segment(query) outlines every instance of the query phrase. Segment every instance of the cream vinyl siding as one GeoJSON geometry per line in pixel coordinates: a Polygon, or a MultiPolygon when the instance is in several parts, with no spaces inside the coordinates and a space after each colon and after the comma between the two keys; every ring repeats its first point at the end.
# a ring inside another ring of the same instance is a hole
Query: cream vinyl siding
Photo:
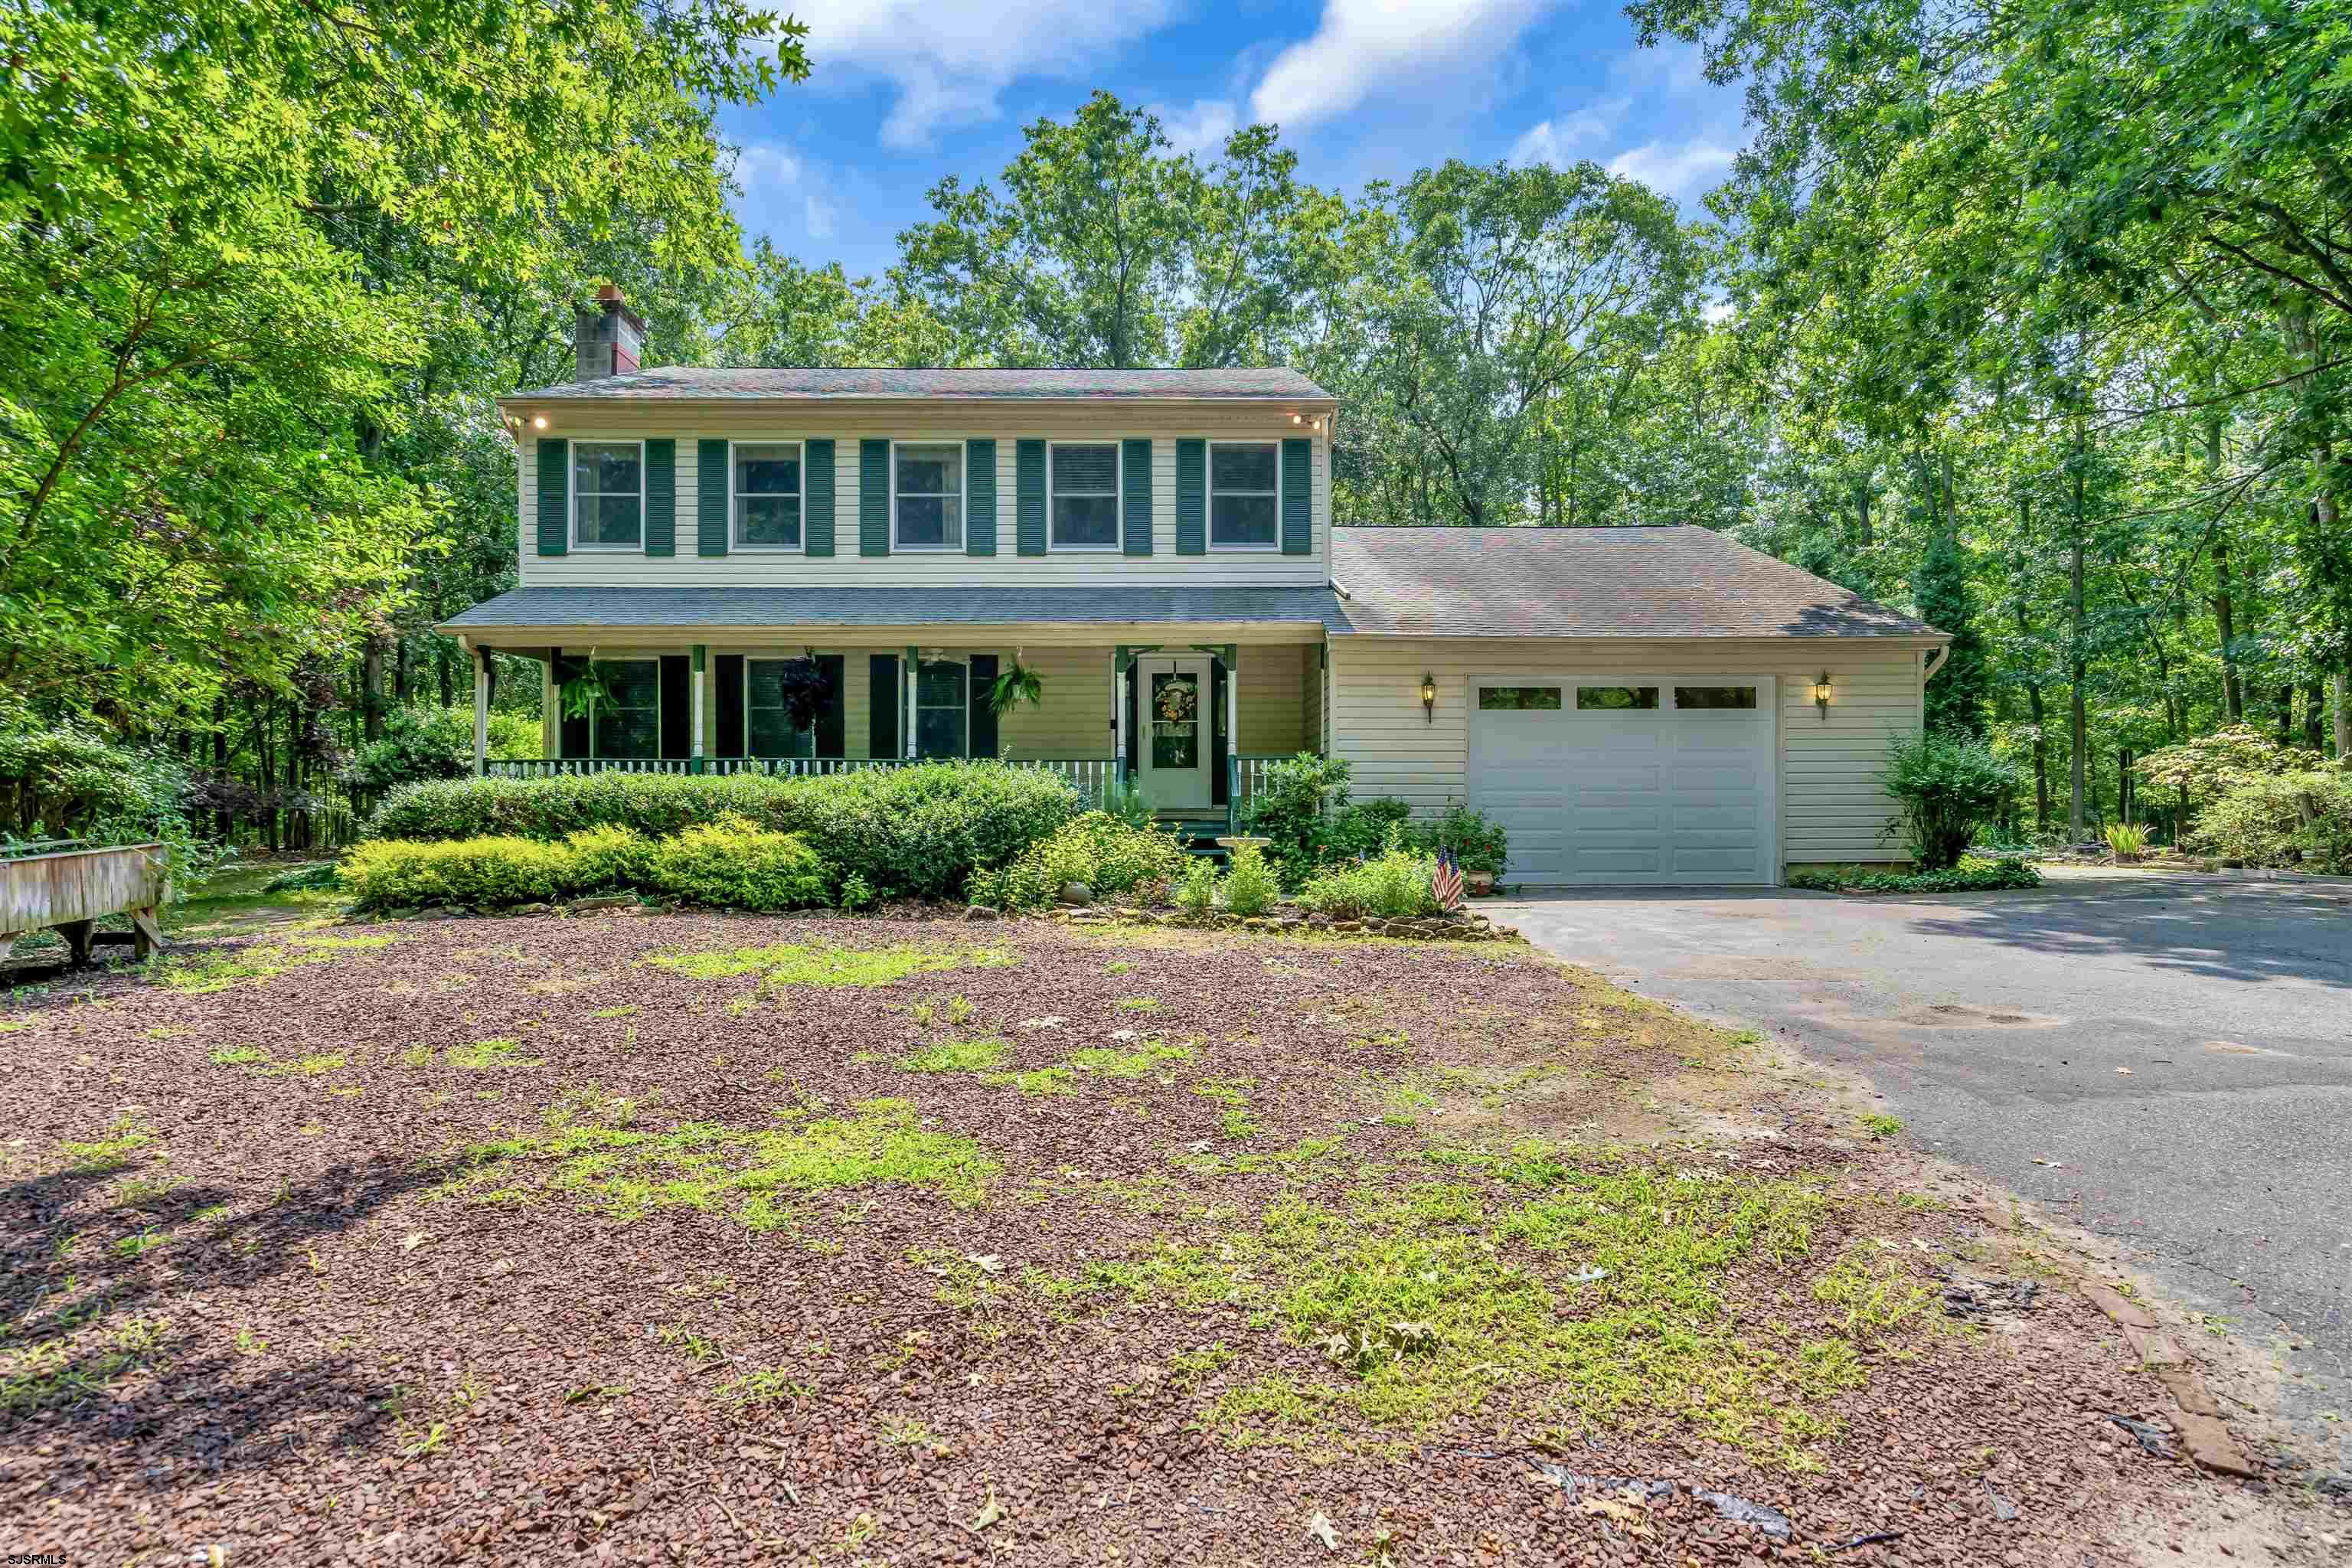
{"type": "Polygon", "coordinates": [[[1317,586],[1327,580],[1329,514],[1328,433],[1295,426],[1279,407],[990,407],[912,405],[903,413],[860,407],[690,408],[648,403],[625,408],[545,405],[546,428],[525,426],[518,444],[520,576],[522,586],[1076,585],[1215,583],[1223,585],[1317,586]],[[669,437],[677,441],[677,555],[649,558],[637,550],[604,550],[543,558],[537,553],[537,452],[540,437],[581,441],[669,437]],[[736,552],[723,557],[699,557],[694,542],[699,510],[698,443],[703,439],[835,440],[836,554],[832,559],[774,552],[736,552]],[[986,558],[952,552],[902,552],[871,558],[858,555],[859,444],[863,439],[962,440],[997,440],[997,553],[986,558]],[[1149,557],[1071,550],[1020,557],[1015,531],[1017,442],[1023,438],[1110,441],[1149,438],[1152,444],[1153,553],[1149,557]],[[1311,546],[1308,555],[1213,551],[1196,557],[1177,555],[1175,442],[1186,438],[1311,441],[1311,546]]]}
{"type": "Polygon", "coordinates": [[[1236,751],[1243,754],[1288,754],[1303,747],[1307,731],[1302,698],[1302,665],[1313,662],[1314,648],[1307,647],[1245,647],[1238,650],[1240,682],[1237,692],[1236,751]]]}
{"type": "Polygon", "coordinates": [[[1916,733],[1922,719],[1922,651],[1916,643],[1888,647],[1707,640],[1601,643],[1570,639],[1467,639],[1340,637],[1331,643],[1333,753],[1352,763],[1355,797],[1396,796],[1427,815],[1465,798],[1472,676],[1650,675],[1753,673],[1777,677],[1780,860],[1784,863],[1889,861],[1903,858],[1898,845],[1878,835],[1895,807],[1877,782],[1890,735],[1916,733]],[[1833,699],[1825,717],[1812,705],[1811,688],[1824,668],[1831,674],[1833,699]],[[1424,670],[1434,677],[1438,698],[1433,717],[1424,720],[1418,691],[1424,670]]]}

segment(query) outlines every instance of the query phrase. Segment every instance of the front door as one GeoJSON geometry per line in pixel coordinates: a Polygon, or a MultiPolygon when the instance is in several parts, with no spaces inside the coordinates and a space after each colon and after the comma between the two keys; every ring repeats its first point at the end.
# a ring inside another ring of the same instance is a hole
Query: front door
{"type": "Polygon", "coordinates": [[[1141,658],[1133,668],[1139,685],[1140,788],[1147,800],[1158,809],[1206,812],[1212,801],[1211,765],[1210,664],[1206,658],[1141,658]]]}

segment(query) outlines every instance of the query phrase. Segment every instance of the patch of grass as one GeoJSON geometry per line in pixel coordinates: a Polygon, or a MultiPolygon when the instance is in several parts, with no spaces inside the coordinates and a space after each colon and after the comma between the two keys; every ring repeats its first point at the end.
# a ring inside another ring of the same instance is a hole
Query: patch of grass
{"type": "Polygon", "coordinates": [[[1012,1050],[1009,1042],[992,1037],[943,1041],[930,1044],[900,1059],[898,1066],[904,1070],[921,1073],[984,1072],[1001,1068],[1012,1050]]]}
{"type": "MultiPolygon", "coordinates": [[[[879,1098],[856,1105],[852,1114],[768,1130],[746,1130],[693,1121],[659,1132],[606,1125],[572,1125],[470,1147],[460,1153],[460,1173],[439,1191],[442,1196],[493,1197],[536,1177],[540,1189],[575,1195],[588,1206],[619,1219],[635,1220],[663,1207],[684,1206],[730,1213],[754,1230],[778,1229],[793,1222],[777,1195],[895,1184],[937,1191],[961,1207],[976,1204],[1002,1168],[971,1140],[922,1127],[910,1100],[879,1098]]],[[[798,1122],[810,1112],[798,1106],[774,1113],[786,1123],[798,1122]]]]}
{"type": "Polygon", "coordinates": [[[1148,1013],[1158,1011],[1161,1005],[1156,997],[1144,995],[1114,999],[1113,1006],[1119,1011],[1148,1013]]]}
{"type": "Polygon", "coordinates": [[[1882,1336],[1921,1313],[1936,1294],[1934,1289],[1909,1275],[1895,1258],[1866,1258],[1857,1251],[1849,1251],[1814,1282],[1810,1292],[1816,1300],[1844,1309],[1847,1333],[1864,1341],[1882,1336]]]}
{"type": "Polygon", "coordinates": [[[1119,976],[1132,972],[1133,964],[1126,961],[1113,961],[1106,965],[1105,973],[1109,976],[1119,976]]]}
{"type": "Polygon", "coordinates": [[[132,1153],[154,1142],[152,1132],[130,1118],[123,1118],[110,1125],[100,1138],[86,1142],[61,1142],[58,1151],[69,1171],[80,1174],[106,1174],[126,1167],[132,1153]]]}
{"type": "Polygon", "coordinates": [[[520,1042],[511,1038],[495,1037],[473,1042],[467,1045],[450,1047],[445,1056],[447,1064],[457,1068],[480,1070],[510,1068],[529,1068],[541,1065],[541,1059],[524,1058],[520,1055],[520,1042]]]}
{"type": "Polygon", "coordinates": [[[891,1447],[925,1447],[935,1446],[940,1439],[921,1422],[909,1418],[901,1418],[886,1423],[882,1433],[885,1443],[891,1447]]]}
{"type": "Polygon", "coordinates": [[[208,1054],[208,1060],[215,1065],[235,1066],[268,1062],[270,1058],[257,1047],[248,1045],[215,1047],[208,1054]]]}
{"type": "Polygon", "coordinates": [[[789,1369],[778,1367],[754,1371],[721,1384],[718,1395],[727,1403],[741,1405],[762,1405],[811,1397],[816,1393],[814,1383],[793,1376],[789,1369]]]}
{"type": "Polygon", "coordinates": [[[331,961],[339,953],[383,948],[396,940],[389,935],[349,936],[290,933],[273,942],[191,955],[164,957],[152,969],[154,979],[170,989],[191,994],[218,993],[243,984],[262,984],[293,968],[331,961]]]}
{"type": "Polygon", "coordinates": [[[1026,1096],[1042,1097],[1071,1093],[1072,1069],[1059,1065],[1042,1068],[1014,1071],[983,1072],[980,1081],[990,1087],[1014,1087],[1026,1096]]]}
{"type": "Polygon", "coordinates": [[[111,1386],[152,1361],[162,1348],[168,1321],[132,1318],[115,1331],[75,1351],[63,1340],[48,1340],[10,1355],[0,1355],[0,1414],[25,1415],[105,1394],[111,1386]]]}
{"type": "Polygon", "coordinates": [[[622,1005],[593,1010],[589,1016],[599,1018],[616,1018],[635,1016],[640,1013],[640,1007],[635,1005],[622,1005]]]}
{"type": "Polygon", "coordinates": [[[404,1049],[398,1058],[402,1065],[412,1068],[424,1068],[431,1066],[435,1059],[435,1053],[431,1047],[417,1044],[404,1049]]]}
{"type": "Polygon", "coordinates": [[[1881,1139],[1892,1136],[1903,1131],[1904,1124],[1898,1118],[1884,1113],[1870,1113],[1860,1118],[1860,1124],[1873,1139],[1881,1139]]]}
{"type": "Polygon", "coordinates": [[[783,944],[705,952],[656,954],[646,962],[693,978],[716,979],[759,973],[764,986],[804,985],[871,987],[889,984],[913,974],[947,972],[961,968],[1006,967],[1018,963],[1015,954],[986,948],[929,949],[903,944],[878,950],[856,950],[830,945],[783,944]]]}
{"type": "Polygon", "coordinates": [[[1064,1064],[1074,1071],[1097,1074],[1111,1079],[1131,1079],[1144,1077],[1166,1063],[1192,1058],[1196,1053],[1194,1047],[1187,1044],[1171,1045],[1155,1040],[1147,1040],[1136,1050],[1120,1050],[1105,1047],[1083,1047],[1069,1054],[1064,1064]]]}
{"type": "Polygon", "coordinates": [[[348,1056],[339,1052],[305,1055],[290,1064],[276,1065],[269,1069],[271,1076],[319,1076],[340,1069],[347,1065],[348,1056]]]}
{"type": "Polygon", "coordinates": [[[1171,1384],[1181,1390],[1190,1391],[1195,1389],[1211,1375],[1234,1361],[1237,1353],[1220,1341],[1211,1346],[1195,1352],[1178,1352],[1170,1358],[1169,1377],[1171,1384]]]}

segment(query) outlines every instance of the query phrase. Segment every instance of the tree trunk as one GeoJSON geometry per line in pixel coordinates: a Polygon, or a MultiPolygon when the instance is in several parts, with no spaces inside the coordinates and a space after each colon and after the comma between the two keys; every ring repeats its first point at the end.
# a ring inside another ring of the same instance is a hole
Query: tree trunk
{"type": "Polygon", "coordinates": [[[2324,750],[2326,726],[2324,688],[2320,679],[2315,677],[2305,684],[2304,691],[2304,728],[2303,743],[2308,749],[2315,752],[2324,750]]]}
{"type": "Polygon", "coordinates": [[[226,804],[226,791],[228,781],[227,693],[224,690],[216,696],[213,710],[212,769],[223,803],[216,808],[215,816],[215,837],[217,843],[226,846],[232,842],[233,823],[231,814],[226,804]]]}
{"type": "Polygon", "coordinates": [[[444,639],[436,638],[434,661],[437,669],[439,689],[440,706],[446,709],[454,705],[455,700],[453,685],[453,660],[444,639]]]}
{"type": "Polygon", "coordinates": [[[2234,602],[2228,534],[2217,526],[2213,548],[2216,590],[2212,600],[2222,673],[2223,702],[2228,722],[2234,725],[2243,721],[2243,700],[2242,681],[2235,657],[2234,602]]]}
{"type": "MultiPolygon", "coordinates": [[[[2035,824],[2037,832],[2046,834],[2050,828],[2052,799],[2048,763],[2047,718],[2041,681],[2030,674],[2024,680],[2033,733],[2032,751],[2035,790],[2035,824]]],[[[2032,636],[2022,595],[2016,602],[2015,614],[2021,639],[2031,644],[2032,636]]]]}
{"type": "Polygon", "coordinates": [[[2293,742],[2293,729],[2294,686],[2291,680],[2279,687],[2277,696],[2278,741],[2281,745],[2291,745],[2293,742]]]}
{"type": "Polygon", "coordinates": [[[2075,439],[2075,460],[2073,479],[2070,552],[2069,641],[2070,712],[2070,842],[2082,843],[2085,831],[2084,807],[2087,718],[2084,686],[2085,678],[2084,509],[2084,438],[2078,429],[2075,439]]]}
{"type": "Polygon", "coordinates": [[[2339,762],[2352,757],[2352,654],[2347,654],[2347,667],[2335,672],[2332,679],[2334,690],[2334,723],[2336,756],[2339,762]]]}
{"type": "Polygon", "coordinates": [[[363,738],[370,742],[380,739],[383,731],[384,638],[380,635],[372,635],[366,639],[362,659],[362,692],[363,738]]]}
{"type": "Polygon", "coordinates": [[[396,705],[405,709],[411,699],[412,677],[411,639],[404,635],[396,637],[396,652],[394,692],[396,705]]]}

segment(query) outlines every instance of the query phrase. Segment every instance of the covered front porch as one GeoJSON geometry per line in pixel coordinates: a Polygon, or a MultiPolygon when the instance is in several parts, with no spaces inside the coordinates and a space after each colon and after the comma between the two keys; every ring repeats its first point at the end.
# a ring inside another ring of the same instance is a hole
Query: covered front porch
{"type": "Polygon", "coordinates": [[[1242,641],[1223,626],[1221,642],[1185,627],[1142,627],[1154,640],[1104,643],[1021,639],[850,643],[835,628],[805,627],[693,643],[632,634],[628,640],[523,647],[500,639],[499,650],[541,660],[544,755],[521,760],[487,756],[487,681],[478,679],[477,771],[488,776],[530,777],[607,772],[814,776],[945,758],[990,759],[1056,772],[1094,802],[1130,789],[1178,831],[1193,839],[1230,833],[1276,760],[1323,747],[1325,659],[1320,636],[1242,641]],[[1034,699],[999,703],[1000,682],[1033,690],[1034,699]]]}

